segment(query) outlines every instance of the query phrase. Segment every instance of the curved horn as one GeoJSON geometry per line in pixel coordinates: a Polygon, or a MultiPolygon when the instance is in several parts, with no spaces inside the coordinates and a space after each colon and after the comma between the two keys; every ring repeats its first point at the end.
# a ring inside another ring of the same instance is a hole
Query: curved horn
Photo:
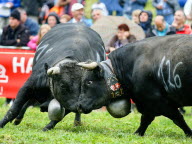
{"type": "Polygon", "coordinates": [[[47,70],[47,74],[50,75],[60,74],[60,67],[52,67],[47,70]]]}
{"type": "Polygon", "coordinates": [[[98,66],[97,62],[93,62],[89,63],[81,62],[82,63],[78,63],[77,65],[87,69],[93,69],[97,67],[98,66]]]}

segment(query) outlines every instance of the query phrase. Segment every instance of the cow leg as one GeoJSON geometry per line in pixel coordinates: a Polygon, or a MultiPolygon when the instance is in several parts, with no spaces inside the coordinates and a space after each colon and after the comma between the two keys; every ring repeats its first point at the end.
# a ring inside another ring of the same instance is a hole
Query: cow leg
{"type": "Polygon", "coordinates": [[[187,124],[184,119],[182,114],[181,114],[177,108],[173,109],[175,108],[172,108],[168,107],[167,109],[167,113],[166,111],[163,115],[167,117],[172,120],[175,124],[183,130],[186,135],[187,136],[188,136],[192,137],[192,131],[187,124]]]}
{"type": "Polygon", "coordinates": [[[80,126],[81,124],[81,114],[80,113],[76,113],[75,115],[74,126],[80,126]]]}
{"type": "Polygon", "coordinates": [[[64,111],[66,111],[64,107],[62,107],[60,103],[55,99],[52,99],[49,104],[48,109],[48,114],[49,118],[51,121],[44,129],[43,127],[43,131],[46,131],[54,128],[57,123],[63,119],[65,115],[69,113],[71,111],[67,111],[67,113],[64,111]]]}
{"type": "Polygon", "coordinates": [[[65,116],[71,112],[72,111],[66,110],[65,109],[65,113],[62,119],[60,120],[51,120],[49,124],[46,125],[43,129],[43,131],[47,131],[53,129],[56,125],[56,124],[62,120],[65,116]]]}
{"type": "Polygon", "coordinates": [[[151,123],[154,119],[156,117],[154,116],[142,114],[141,119],[140,125],[138,129],[136,130],[135,134],[137,134],[141,136],[143,136],[147,128],[151,123]]]}
{"type": "Polygon", "coordinates": [[[19,114],[14,121],[14,125],[19,125],[21,122],[28,107],[34,104],[36,101],[35,99],[32,99],[28,100],[22,108],[19,114]]]}
{"type": "MultiPolygon", "coordinates": [[[[43,131],[47,131],[53,129],[56,125],[57,123],[61,121],[62,120],[51,120],[51,122],[47,125],[45,125],[47,126],[43,128],[43,131]]],[[[81,114],[80,113],[76,113],[75,115],[74,126],[80,126],[81,124],[81,114]]],[[[68,114],[71,112],[67,110],[65,110],[65,114],[63,118],[68,114]]]]}
{"type": "Polygon", "coordinates": [[[49,104],[52,99],[50,99],[46,101],[40,105],[40,111],[43,112],[48,112],[48,108],[49,104]]]}
{"type": "Polygon", "coordinates": [[[31,89],[26,86],[25,86],[20,89],[18,94],[14,102],[13,103],[13,104],[4,117],[0,122],[0,128],[2,128],[9,122],[13,120],[19,115],[20,111],[25,103],[28,101],[33,93],[31,89]]]}

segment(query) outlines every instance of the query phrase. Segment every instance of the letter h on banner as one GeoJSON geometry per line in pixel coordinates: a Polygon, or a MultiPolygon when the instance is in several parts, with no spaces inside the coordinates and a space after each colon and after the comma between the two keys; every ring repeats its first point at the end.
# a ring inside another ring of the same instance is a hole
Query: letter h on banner
{"type": "Polygon", "coordinates": [[[24,67],[25,61],[25,57],[21,57],[20,62],[18,62],[18,57],[13,57],[13,73],[17,73],[18,72],[17,68],[20,67],[21,71],[21,73],[25,73],[25,65],[24,67]]]}

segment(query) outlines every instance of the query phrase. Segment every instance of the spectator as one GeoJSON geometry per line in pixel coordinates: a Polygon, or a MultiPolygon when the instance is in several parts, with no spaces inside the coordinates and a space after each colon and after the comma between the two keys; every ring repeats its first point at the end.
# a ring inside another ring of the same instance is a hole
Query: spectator
{"type": "Polygon", "coordinates": [[[60,19],[60,23],[66,23],[71,20],[71,17],[69,15],[65,14],[61,16],[60,19]]]}
{"type": "Polygon", "coordinates": [[[147,0],[127,0],[124,5],[124,8],[123,13],[127,18],[132,19],[132,13],[133,11],[138,9],[143,10],[147,2],[147,0]]]}
{"type": "Polygon", "coordinates": [[[181,8],[183,8],[187,0],[178,0],[178,2],[181,8]]]}
{"type": "Polygon", "coordinates": [[[50,12],[55,12],[59,17],[66,13],[65,11],[65,7],[67,10],[69,6],[69,3],[72,1],[70,0],[55,0],[55,4],[54,5],[50,10],[50,12]]]}
{"type": "Polygon", "coordinates": [[[178,10],[175,12],[174,19],[172,26],[176,28],[176,34],[190,34],[191,32],[190,26],[186,24],[185,25],[186,19],[184,12],[182,10],[178,10]]]}
{"type": "Polygon", "coordinates": [[[73,3],[71,10],[73,18],[68,22],[71,23],[82,23],[89,27],[92,25],[92,21],[89,19],[85,19],[84,16],[84,6],[83,5],[79,3],[75,3],[74,5],[73,3]]]}
{"type": "Polygon", "coordinates": [[[9,18],[9,25],[3,28],[3,33],[1,39],[1,45],[10,46],[26,46],[29,40],[29,32],[25,26],[21,24],[20,18],[20,14],[18,10],[16,8],[11,14],[9,18]]]}
{"type": "Polygon", "coordinates": [[[52,28],[58,24],[60,23],[60,21],[58,15],[54,12],[53,12],[49,14],[46,20],[46,23],[52,28]]]}
{"type": "Polygon", "coordinates": [[[130,30],[127,24],[120,24],[118,27],[118,31],[116,35],[112,38],[106,48],[106,52],[111,52],[120,47],[125,45],[129,43],[135,42],[136,41],[136,37],[135,36],[130,34],[130,30]]]}
{"type": "Polygon", "coordinates": [[[172,26],[170,25],[165,21],[163,16],[156,16],[154,21],[154,25],[152,26],[152,30],[149,35],[149,37],[152,36],[150,37],[155,36],[163,36],[167,35],[176,34],[176,29],[172,26]]]}
{"type": "Polygon", "coordinates": [[[146,37],[149,37],[149,35],[148,35],[151,30],[152,26],[151,25],[152,19],[152,15],[151,11],[142,10],[139,16],[139,25],[141,26],[145,33],[146,37]]]}
{"type": "Polygon", "coordinates": [[[71,0],[71,1],[65,8],[65,14],[67,14],[71,16],[72,18],[72,14],[71,9],[73,4],[78,3],[82,3],[80,4],[85,5],[85,0],[71,0]]]}
{"type": "Polygon", "coordinates": [[[38,22],[38,17],[41,9],[43,5],[43,2],[46,0],[21,0],[21,5],[24,10],[25,8],[26,13],[29,18],[35,20],[33,21],[38,22]]]}
{"type": "Polygon", "coordinates": [[[177,0],[153,0],[153,5],[156,9],[156,10],[157,15],[161,15],[164,16],[165,21],[169,24],[172,24],[174,17],[173,19],[174,15],[174,12],[180,8],[177,0]]]}
{"type": "Polygon", "coordinates": [[[38,19],[39,24],[41,24],[45,23],[46,20],[49,14],[49,10],[54,6],[54,0],[46,0],[48,1],[44,3],[41,9],[39,14],[38,19]]]}
{"type": "Polygon", "coordinates": [[[10,15],[11,11],[13,11],[15,8],[20,7],[20,0],[0,0],[0,28],[1,30],[4,26],[8,25],[8,19],[10,15]]]}
{"type": "Polygon", "coordinates": [[[115,11],[117,16],[122,16],[123,14],[123,8],[120,6],[119,1],[120,0],[100,0],[100,2],[104,3],[107,8],[107,9],[109,13],[109,15],[113,15],[113,11],[114,13],[115,11]]]}
{"type": "Polygon", "coordinates": [[[139,16],[141,12],[141,10],[137,9],[138,10],[134,10],[132,13],[132,21],[133,21],[137,24],[139,24],[139,16]]]}
{"type": "Polygon", "coordinates": [[[192,24],[192,0],[187,0],[186,4],[184,5],[184,9],[183,9],[186,16],[187,22],[185,23],[190,24],[192,24]]]}
{"type": "Polygon", "coordinates": [[[93,4],[91,8],[93,12],[94,9],[100,9],[101,10],[103,15],[107,16],[108,15],[108,11],[104,3],[100,2],[100,0],[99,1],[99,2],[93,4]]]}
{"type": "Polygon", "coordinates": [[[35,36],[36,36],[39,30],[39,26],[37,22],[27,16],[27,14],[25,10],[21,8],[18,8],[18,10],[20,13],[21,19],[21,23],[25,25],[28,29],[29,30],[30,38],[31,39],[35,36]]]}
{"type": "Polygon", "coordinates": [[[94,22],[101,18],[104,14],[102,10],[100,9],[93,9],[92,12],[92,17],[94,22]]]}
{"type": "Polygon", "coordinates": [[[51,28],[48,24],[43,24],[40,28],[40,29],[37,36],[33,37],[28,43],[27,46],[34,50],[36,50],[36,49],[42,38],[51,28]]]}

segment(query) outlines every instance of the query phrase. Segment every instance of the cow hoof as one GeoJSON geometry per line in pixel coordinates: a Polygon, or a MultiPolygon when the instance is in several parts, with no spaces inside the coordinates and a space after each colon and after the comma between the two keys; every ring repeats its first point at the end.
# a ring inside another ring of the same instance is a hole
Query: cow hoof
{"type": "Polygon", "coordinates": [[[188,132],[190,133],[186,133],[186,136],[192,138],[192,132],[188,132]]]}
{"type": "Polygon", "coordinates": [[[74,126],[81,126],[82,125],[81,122],[77,121],[75,121],[74,124],[74,126]]]}
{"type": "Polygon", "coordinates": [[[140,132],[137,131],[133,134],[140,136],[144,136],[144,134],[140,132]]]}
{"type": "Polygon", "coordinates": [[[192,138],[192,135],[186,134],[186,137],[192,138]]]}
{"type": "Polygon", "coordinates": [[[15,119],[14,124],[15,125],[19,125],[21,123],[22,119],[15,119]]]}
{"type": "Polygon", "coordinates": [[[51,129],[46,127],[41,130],[45,132],[50,130],[51,129]]]}
{"type": "Polygon", "coordinates": [[[0,128],[3,128],[4,126],[1,121],[0,123],[0,128]]]}
{"type": "Polygon", "coordinates": [[[50,130],[46,128],[43,128],[42,131],[45,131],[43,132],[50,130]]]}

